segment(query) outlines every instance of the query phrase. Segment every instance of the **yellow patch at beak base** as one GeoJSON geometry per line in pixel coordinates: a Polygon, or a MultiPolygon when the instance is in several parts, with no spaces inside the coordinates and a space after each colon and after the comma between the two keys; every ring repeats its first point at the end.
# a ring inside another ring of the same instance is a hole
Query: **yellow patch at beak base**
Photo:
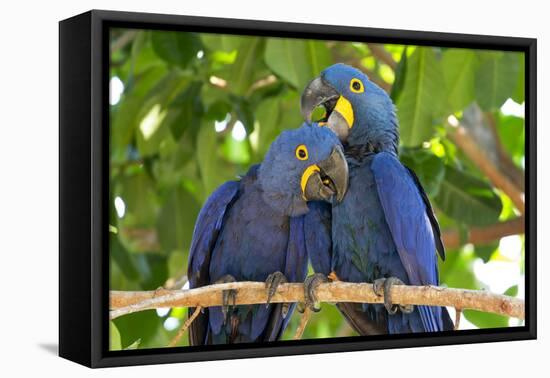
{"type": "Polygon", "coordinates": [[[334,111],[336,111],[343,116],[347,123],[350,129],[353,125],[354,121],[354,117],[353,108],[351,104],[344,96],[340,96],[338,100],[334,109],[334,111]]]}
{"type": "Polygon", "coordinates": [[[305,195],[306,186],[310,176],[316,172],[320,172],[320,168],[317,165],[313,164],[313,165],[308,166],[304,171],[302,175],[301,180],[302,197],[306,200],[305,195]]]}

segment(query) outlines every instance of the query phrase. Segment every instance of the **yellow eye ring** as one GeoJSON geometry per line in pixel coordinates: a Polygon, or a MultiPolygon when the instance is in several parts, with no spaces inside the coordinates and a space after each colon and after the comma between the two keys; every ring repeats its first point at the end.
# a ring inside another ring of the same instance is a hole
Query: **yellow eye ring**
{"type": "Polygon", "coordinates": [[[353,78],[350,82],[350,90],[354,93],[362,93],[364,92],[364,88],[363,84],[359,79],[355,78],[353,78]]]}
{"type": "Polygon", "coordinates": [[[308,152],[307,147],[303,144],[302,144],[298,146],[295,151],[296,158],[303,161],[308,159],[308,152]]]}

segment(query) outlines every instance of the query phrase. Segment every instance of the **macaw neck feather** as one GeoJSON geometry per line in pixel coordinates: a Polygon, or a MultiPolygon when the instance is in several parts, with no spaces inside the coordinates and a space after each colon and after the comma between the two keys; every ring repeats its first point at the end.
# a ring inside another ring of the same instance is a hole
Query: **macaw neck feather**
{"type": "Polygon", "coordinates": [[[298,216],[307,213],[309,209],[305,200],[288,188],[288,184],[277,187],[267,184],[268,181],[273,182],[273,177],[267,177],[270,173],[262,169],[261,165],[259,165],[254,167],[254,176],[256,180],[256,184],[259,185],[262,191],[262,198],[267,206],[277,213],[286,216],[298,216]]]}

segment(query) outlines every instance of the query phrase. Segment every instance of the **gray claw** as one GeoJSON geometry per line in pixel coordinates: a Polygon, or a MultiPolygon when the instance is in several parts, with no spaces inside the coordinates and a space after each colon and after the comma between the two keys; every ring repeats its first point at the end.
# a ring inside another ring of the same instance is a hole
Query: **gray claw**
{"type": "MultiPolygon", "coordinates": [[[[236,302],[236,298],[237,290],[233,289],[228,290],[223,290],[222,295],[222,313],[224,317],[224,326],[226,323],[227,315],[229,311],[230,302],[232,307],[234,307],[236,302]]],[[[225,275],[219,279],[214,283],[218,284],[225,283],[236,282],[236,280],[233,276],[229,275],[225,275]]]]}
{"type": "Polygon", "coordinates": [[[316,290],[318,286],[322,283],[328,282],[328,277],[321,273],[316,273],[307,277],[304,282],[304,287],[305,307],[309,308],[312,312],[320,312],[320,306],[318,306],[318,299],[316,294],[316,290]]]}
{"type": "Polygon", "coordinates": [[[287,283],[288,281],[284,274],[282,272],[278,271],[269,275],[266,280],[265,285],[267,293],[267,296],[266,307],[270,304],[271,300],[277,289],[279,285],[283,283],[287,283]]]}
{"type": "Polygon", "coordinates": [[[411,313],[414,309],[414,305],[395,305],[392,303],[391,292],[391,287],[394,285],[405,285],[401,280],[395,277],[388,277],[375,280],[373,284],[373,289],[376,295],[380,296],[384,295],[384,305],[389,314],[392,315],[396,314],[399,309],[403,313],[407,314],[411,313]]]}
{"type": "MultiPolygon", "coordinates": [[[[273,296],[276,292],[279,285],[283,283],[287,283],[288,281],[285,275],[282,272],[278,271],[269,275],[266,280],[265,285],[267,294],[266,309],[269,305],[273,296]]],[[[289,310],[290,304],[288,303],[282,303],[281,313],[284,320],[287,315],[289,310]]]]}

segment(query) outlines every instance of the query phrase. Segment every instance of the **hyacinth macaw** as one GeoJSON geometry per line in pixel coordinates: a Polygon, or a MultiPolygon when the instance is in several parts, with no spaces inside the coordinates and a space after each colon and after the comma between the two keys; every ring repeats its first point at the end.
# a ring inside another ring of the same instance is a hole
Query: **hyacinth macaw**
{"type": "Polygon", "coordinates": [[[328,204],[317,203],[314,210],[306,216],[306,230],[317,230],[317,253],[310,256],[314,269],[319,273],[312,279],[308,278],[306,293],[310,307],[315,300],[314,289],[328,274],[331,279],[354,282],[373,282],[375,291],[384,294],[384,305],[339,303],[338,307],[354,329],[362,335],[392,333],[426,332],[453,330],[453,325],[446,308],[423,306],[400,306],[392,304],[390,290],[393,284],[439,285],[437,251],[443,260],[445,256],[438,223],[427,196],[414,172],[401,164],[398,158],[399,132],[395,110],[391,98],[361,71],[343,64],[336,64],[326,69],[305,88],[301,101],[302,114],[309,122],[314,108],[321,106],[325,107],[325,115],[318,124],[332,129],[343,143],[349,167],[349,188],[344,200],[330,209],[328,204]],[[317,218],[323,219],[324,230],[314,226],[320,222],[317,218]]]}
{"type": "Polygon", "coordinates": [[[223,293],[223,306],[206,308],[191,324],[189,338],[191,345],[217,344],[274,341],[281,337],[295,305],[269,303],[279,284],[283,282],[303,282],[306,275],[308,261],[305,240],[303,217],[308,211],[307,201],[341,201],[347,189],[348,169],[340,141],[330,130],[304,124],[301,128],[282,132],[271,145],[262,163],[250,168],[247,174],[238,181],[230,181],[220,186],[208,199],[200,212],[195,226],[188,263],[188,274],[191,288],[217,283],[240,281],[265,281],[268,297],[268,305],[229,305],[235,298],[235,291],[229,290],[223,293]]]}

